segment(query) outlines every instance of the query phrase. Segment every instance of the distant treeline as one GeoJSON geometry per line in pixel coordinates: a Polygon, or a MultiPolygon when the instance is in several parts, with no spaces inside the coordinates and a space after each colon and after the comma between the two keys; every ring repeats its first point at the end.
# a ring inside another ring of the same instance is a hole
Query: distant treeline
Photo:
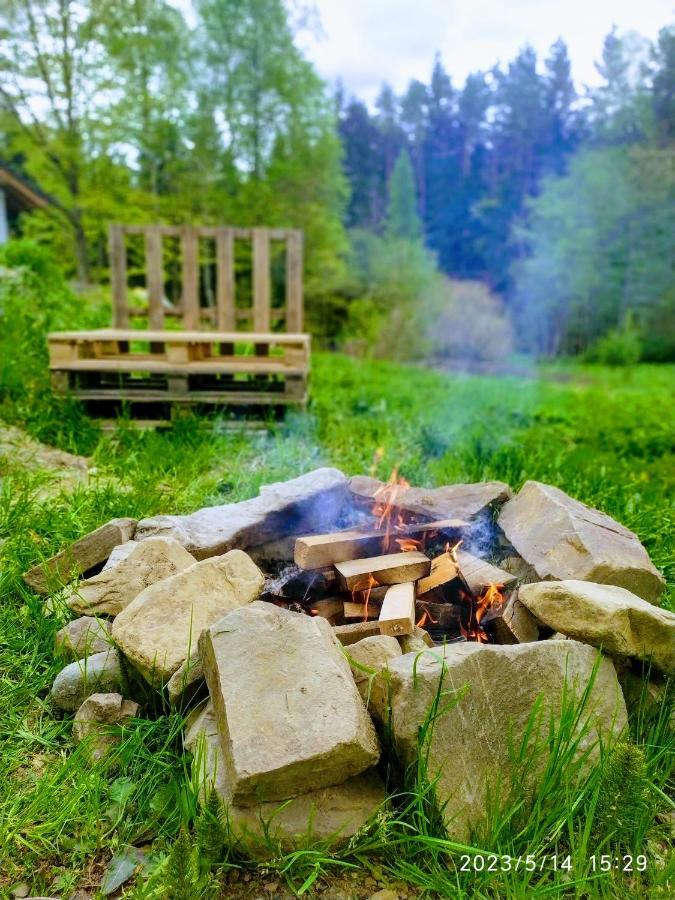
{"type": "Polygon", "coordinates": [[[511,318],[517,345],[545,353],[585,352],[607,337],[621,356],[626,346],[657,359],[673,354],[673,274],[675,102],[675,28],[664,28],[654,46],[636,36],[609,34],[601,57],[601,86],[578,98],[565,45],[558,40],[542,66],[528,47],[507,67],[471,75],[462,87],[454,86],[437,58],[428,86],[414,80],[402,98],[384,86],[374,110],[324,84],[295,44],[298,27],[283,0],[195,0],[190,23],[167,0],[5,0],[0,9],[0,156],[50,196],[51,206],[24,216],[23,234],[50,244],[66,275],[85,285],[108,277],[106,230],[110,221],[294,226],[306,232],[306,305],[314,332],[335,343],[358,342],[365,351],[404,356],[456,352],[463,347],[511,347],[511,318]]]}
{"type": "Polygon", "coordinates": [[[428,85],[414,79],[401,97],[384,84],[371,112],[363,102],[338,92],[339,128],[351,190],[346,225],[382,233],[385,227],[392,173],[399,154],[407,151],[414,171],[417,205],[427,246],[435,252],[440,270],[457,279],[479,279],[506,298],[516,320],[520,343],[546,353],[582,352],[612,328],[642,330],[648,352],[659,358],[675,351],[675,152],[675,27],[663,28],[655,45],[636,35],[608,34],[598,66],[601,85],[578,95],[565,43],[558,39],[541,65],[534,50],[526,46],[508,66],[471,74],[462,86],[455,86],[437,56],[428,85]]]}

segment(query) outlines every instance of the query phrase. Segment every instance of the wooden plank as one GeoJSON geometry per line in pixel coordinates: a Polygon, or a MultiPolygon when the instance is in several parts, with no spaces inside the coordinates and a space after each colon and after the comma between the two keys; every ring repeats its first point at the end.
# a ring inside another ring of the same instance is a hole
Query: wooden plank
{"type": "Polygon", "coordinates": [[[216,234],[217,281],[216,288],[217,318],[216,318],[217,328],[222,331],[234,331],[236,326],[235,305],[235,273],[234,250],[234,236],[232,228],[218,228],[216,234]]]}
{"type": "Polygon", "coordinates": [[[352,624],[340,625],[334,627],[333,632],[343,646],[349,646],[367,637],[375,636],[380,634],[379,624],[377,620],[357,622],[352,624]]]}
{"type": "Polygon", "coordinates": [[[431,562],[431,570],[429,575],[419,580],[417,587],[417,591],[418,595],[422,595],[433,589],[438,587],[451,581],[458,577],[459,571],[457,564],[448,551],[434,558],[431,562]]]}
{"type": "Polygon", "coordinates": [[[311,609],[312,614],[326,619],[333,620],[343,615],[343,601],[336,598],[326,598],[328,599],[317,600],[312,604],[311,609]]]}
{"type": "MultiPolygon", "coordinates": [[[[97,401],[110,400],[123,400],[136,403],[176,403],[184,405],[221,405],[244,406],[260,405],[269,406],[281,406],[294,405],[281,393],[276,391],[260,392],[253,390],[232,391],[204,390],[191,390],[186,394],[173,394],[166,390],[135,388],[131,389],[119,388],[73,387],[69,392],[83,400],[97,401]]],[[[53,373],[53,377],[60,376],[66,373],[53,373]]]]}
{"type": "Polygon", "coordinates": [[[497,567],[488,562],[460,549],[457,553],[457,559],[461,574],[474,594],[479,597],[491,585],[502,587],[509,587],[514,585],[517,580],[516,576],[497,567]]]}
{"type": "Polygon", "coordinates": [[[199,325],[199,274],[198,241],[196,230],[191,226],[184,226],[181,235],[182,271],[182,293],[183,325],[186,330],[197,329],[199,325]]]}
{"type": "Polygon", "coordinates": [[[270,269],[269,236],[266,228],[254,228],[253,233],[253,319],[255,331],[268,331],[270,326],[270,308],[271,292],[270,269]]]}
{"type": "Polygon", "coordinates": [[[359,603],[352,601],[343,601],[343,614],[345,619],[359,619],[364,620],[373,619],[377,619],[379,614],[381,603],[369,600],[368,603],[359,603]]]}
{"type": "MultiPolygon", "coordinates": [[[[290,334],[262,332],[245,333],[191,330],[170,331],[171,342],[195,342],[202,341],[214,343],[221,342],[234,342],[247,344],[267,342],[271,345],[295,345],[309,347],[311,338],[309,334],[290,334]]],[[[163,341],[167,338],[166,332],[160,331],[112,328],[59,332],[51,332],[48,336],[49,340],[75,340],[79,341],[96,340],[163,341]]]]}
{"type": "Polygon", "coordinates": [[[411,582],[427,575],[430,570],[430,560],[424,554],[417,551],[409,551],[374,557],[340,562],[335,565],[339,581],[343,588],[350,591],[366,589],[370,582],[374,580],[375,584],[395,584],[403,582],[411,582]]]}
{"type": "Polygon", "coordinates": [[[121,226],[111,225],[109,229],[109,248],[111,283],[113,311],[113,321],[116,328],[129,328],[129,314],[127,300],[127,283],[126,250],[123,230],[121,226]]]}
{"type": "Polygon", "coordinates": [[[164,290],[164,281],[162,251],[162,235],[156,228],[149,228],[145,235],[145,251],[146,281],[149,309],[149,328],[161,330],[164,326],[164,310],[163,306],[164,290]]]}
{"type": "MultiPolygon", "coordinates": [[[[346,530],[327,534],[303,536],[296,540],[294,556],[295,563],[302,568],[309,569],[322,567],[344,561],[382,553],[384,540],[392,533],[382,530],[346,530]]],[[[423,540],[426,535],[435,531],[444,532],[448,531],[459,532],[468,527],[468,523],[455,519],[448,519],[408,526],[399,534],[395,531],[392,538],[423,540]]]]}
{"type": "Polygon", "coordinates": [[[286,240],[286,326],[289,331],[301,331],[303,327],[303,254],[302,231],[290,231],[286,240]]]}
{"type": "Polygon", "coordinates": [[[383,601],[378,622],[381,634],[395,637],[406,634],[412,634],[415,627],[415,586],[413,582],[391,585],[383,601]]]}
{"type": "Polygon", "coordinates": [[[53,366],[50,362],[50,368],[65,371],[138,372],[169,374],[232,374],[302,376],[302,370],[289,367],[273,358],[256,359],[251,357],[236,357],[229,361],[223,358],[217,358],[213,361],[203,360],[184,362],[175,362],[175,347],[173,360],[163,360],[151,355],[138,355],[130,354],[114,358],[97,359],[93,358],[58,361],[53,366]]]}
{"type": "Polygon", "coordinates": [[[501,609],[494,611],[490,610],[481,622],[483,626],[495,639],[498,644],[511,644],[533,642],[539,640],[539,627],[536,619],[518,598],[516,591],[506,602],[501,609]]]}

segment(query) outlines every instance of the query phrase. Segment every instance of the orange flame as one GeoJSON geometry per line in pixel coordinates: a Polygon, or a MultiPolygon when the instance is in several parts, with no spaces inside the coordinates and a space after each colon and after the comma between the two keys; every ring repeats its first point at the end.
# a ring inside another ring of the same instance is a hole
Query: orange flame
{"type": "Polygon", "coordinates": [[[467,639],[484,643],[488,641],[488,636],[480,624],[490,610],[500,610],[504,602],[504,598],[501,592],[503,585],[490,584],[480,597],[476,598],[475,603],[472,598],[467,598],[471,608],[470,620],[466,627],[461,626],[461,632],[467,639]]]}
{"type": "Polygon", "coordinates": [[[398,471],[396,466],[392,471],[387,483],[380,486],[375,493],[373,509],[373,514],[377,520],[377,529],[385,531],[383,546],[383,553],[390,552],[392,543],[392,532],[394,528],[404,526],[404,522],[400,512],[398,510],[395,523],[393,520],[396,502],[402,493],[411,486],[404,478],[398,476],[398,471]]]}

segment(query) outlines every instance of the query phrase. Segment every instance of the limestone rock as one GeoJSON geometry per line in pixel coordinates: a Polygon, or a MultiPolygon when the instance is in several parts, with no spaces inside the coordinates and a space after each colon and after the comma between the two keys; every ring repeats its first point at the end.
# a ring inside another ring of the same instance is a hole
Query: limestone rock
{"type": "Polygon", "coordinates": [[[111,647],[112,642],[110,632],[111,628],[109,622],[89,616],[82,616],[70,622],[60,629],[55,636],[55,651],[63,657],[70,660],[76,660],[105,651],[111,647]]]}
{"type": "Polygon", "coordinates": [[[69,607],[80,613],[102,613],[116,616],[123,610],[146,588],[187,568],[195,563],[195,559],[176,541],[169,538],[155,538],[136,544],[125,557],[112,566],[103,570],[97,575],[82,582],[69,593],[65,600],[69,607]]]}
{"type": "Polygon", "coordinates": [[[108,559],[103,567],[102,572],[116,565],[126,559],[139,543],[134,540],[130,540],[117,546],[113,549],[108,559]]]}
{"type": "Polygon", "coordinates": [[[498,524],[519,555],[534,568],[540,580],[557,580],[574,579],[621,586],[651,602],[657,602],[665,583],[635,534],[608,516],[570,497],[558,488],[528,480],[516,497],[505,505],[499,517],[498,524]]]}
{"type": "Polygon", "coordinates": [[[339,470],[332,468],[320,468],[291,480],[261,487],[259,497],[237,503],[203,509],[187,516],[158,516],[140,521],[136,533],[137,541],[158,535],[174,537],[199,560],[223,553],[229,549],[254,547],[294,534],[329,530],[341,512],[347,493],[347,479],[339,470]]]}
{"type": "MultiPolygon", "coordinates": [[[[513,492],[507,484],[497,481],[466,484],[456,484],[430,489],[413,487],[397,492],[395,506],[418,515],[427,516],[430,520],[455,518],[462,520],[473,519],[493,505],[500,505],[513,496],[513,492]]],[[[360,499],[373,500],[376,492],[384,483],[367,476],[355,476],[350,481],[350,491],[360,499]]]]}
{"type": "Polygon", "coordinates": [[[235,805],[250,805],[254,802],[283,799],[340,783],[374,765],[379,757],[379,746],[373,725],[356,687],[349,666],[327,620],[288,611],[265,602],[257,602],[230,613],[201,635],[200,651],[220,733],[227,778],[235,805]]]}
{"type": "Polygon", "coordinates": [[[168,682],[170,678],[196,648],[201,632],[212,625],[233,609],[253,601],[259,596],[264,584],[264,576],[244,551],[234,550],[221,556],[197,562],[180,572],[146,588],[115,619],[112,631],[113,637],[131,663],[154,686],[160,687],[168,682]]]}
{"type": "Polygon", "coordinates": [[[190,701],[199,691],[204,682],[204,672],[200,654],[197,648],[181,665],[170,678],[167,684],[167,695],[172,706],[179,707],[190,701]]]}
{"type": "MultiPolygon", "coordinates": [[[[595,649],[575,641],[546,641],[505,646],[465,642],[430,650],[420,656],[405,655],[389,662],[386,677],[379,674],[370,699],[379,719],[386,722],[390,714],[395,749],[404,765],[416,760],[419,728],[425,721],[440,689],[444,692],[445,707],[435,720],[428,746],[428,777],[432,781],[438,776],[436,791],[450,835],[457,840],[469,840],[472,828],[484,820],[488,792],[508,789],[512,770],[510,743],[522,741],[530,716],[535,715],[528,755],[532,764],[525,787],[531,788],[537,782],[546,758],[549,715],[559,719],[566,676],[569,694],[577,699],[588,685],[598,656],[595,649]],[[452,691],[459,693],[457,703],[447,702],[452,691]],[[537,714],[534,707],[539,697],[543,701],[537,714]]],[[[626,724],[626,708],[613,665],[609,659],[601,659],[583,718],[589,718],[589,730],[579,737],[580,752],[588,751],[593,759],[598,735],[617,735],[626,724]]]]}
{"type": "MultiPolygon", "coordinates": [[[[350,664],[355,683],[365,703],[368,700],[372,675],[388,665],[388,661],[403,654],[397,638],[384,635],[379,635],[365,638],[351,646],[345,651],[350,664]]],[[[413,634],[408,637],[415,637],[413,634]]]]}
{"type": "Polygon", "coordinates": [[[120,740],[120,735],[115,733],[111,726],[121,726],[130,719],[136,717],[140,708],[136,702],[125,699],[118,693],[95,693],[86,699],[76,712],[73,727],[73,741],[78,744],[87,738],[90,758],[95,761],[106,755],[120,740]]]}
{"type": "Polygon", "coordinates": [[[42,594],[49,594],[71,579],[105,562],[115,546],[130,540],[133,536],[136,526],[136,520],[128,518],[112,520],[94,531],[79,539],[59,553],[30,569],[23,577],[25,582],[34,590],[42,594]]]}
{"type": "Polygon", "coordinates": [[[111,649],[71,663],[58,674],[53,684],[50,696],[51,700],[57,707],[70,712],[77,710],[88,697],[95,693],[122,692],[126,687],[126,679],[122,667],[120,653],[111,649]]]}
{"type": "Polygon", "coordinates": [[[312,842],[326,842],[334,846],[349,839],[375,814],[385,801],[384,785],[374,769],[370,769],[339,784],[315,790],[283,802],[265,802],[247,807],[232,805],[232,793],[228,780],[212,703],[209,701],[192,720],[185,734],[185,746],[194,756],[195,775],[203,796],[214,786],[225,805],[225,810],[234,836],[253,849],[267,849],[268,840],[266,834],[288,851],[305,847],[312,842]]]}
{"type": "Polygon", "coordinates": [[[520,587],[519,597],[523,603],[539,621],[573,639],[602,648],[611,655],[648,661],[667,674],[675,674],[675,614],[647,602],[624,588],[582,581],[569,580],[557,582],[541,582],[520,587]]]}

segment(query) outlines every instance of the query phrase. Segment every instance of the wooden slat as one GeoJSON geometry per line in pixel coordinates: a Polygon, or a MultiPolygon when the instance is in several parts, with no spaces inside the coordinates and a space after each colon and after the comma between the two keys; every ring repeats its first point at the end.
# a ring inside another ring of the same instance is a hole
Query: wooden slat
{"type": "Polygon", "coordinates": [[[299,345],[309,348],[311,341],[310,335],[304,334],[257,332],[247,333],[191,330],[179,331],[160,331],[112,328],[77,331],[51,332],[48,336],[48,341],[72,341],[81,342],[102,340],[145,341],[198,342],[202,341],[207,342],[269,343],[271,345],[299,345]]]}
{"type": "Polygon", "coordinates": [[[254,228],[253,233],[253,314],[254,330],[259,331],[268,331],[270,326],[270,306],[271,292],[270,269],[269,236],[266,228],[254,228]]]}
{"type": "Polygon", "coordinates": [[[198,328],[199,323],[199,276],[198,239],[196,229],[191,226],[184,226],[181,235],[182,265],[182,293],[183,325],[186,330],[198,328]]]}
{"type": "Polygon", "coordinates": [[[164,285],[162,251],[162,236],[158,229],[153,228],[146,231],[145,236],[146,282],[147,287],[149,310],[149,328],[154,329],[162,329],[164,325],[164,311],[163,307],[164,285]]]}
{"type": "Polygon", "coordinates": [[[128,357],[112,358],[61,360],[49,365],[52,370],[65,371],[144,372],[159,374],[181,373],[192,374],[270,374],[291,375],[301,378],[307,370],[290,367],[281,362],[276,362],[271,358],[257,359],[253,357],[240,357],[229,361],[222,358],[211,361],[197,361],[181,362],[159,359],[155,356],[128,355],[128,357]]]}
{"type": "Polygon", "coordinates": [[[298,231],[293,231],[288,234],[286,242],[286,327],[293,331],[301,331],[303,327],[303,256],[302,233],[298,231]]]}
{"type": "Polygon", "coordinates": [[[378,621],[381,634],[392,636],[399,636],[413,633],[415,625],[415,583],[396,584],[389,588],[382,604],[378,621]]]}
{"type": "Polygon", "coordinates": [[[341,562],[335,565],[339,581],[342,587],[350,591],[366,589],[373,580],[375,584],[393,584],[414,581],[429,574],[431,564],[429,559],[417,550],[374,557],[341,562]]]}
{"type": "Polygon", "coordinates": [[[217,309],[217,326],[220,331],[234,330],[236,326],[235,307],[235,276],[234,253],[234,237],[232,228],[218,228],[216,235],[217,277],[216,293],[217,309]]]}
{"type": "MultiPolygon", "coordinates": [[[[156,403],[160,402],[177,403],[186,405],[197,404],[252,405],[263,405],[282,406],[291,405],[289,400],[280,392],[238,391],[197,391],[191,390],[186,394],[174,394],[166,390],[111,388],[90,388],[70,387],[69,392],[83,400],[122,400],[139,403],[156,403]]],[[[66,387],[58,391],[64,393],[69,389],[66,387]]],[[[53,373],[59,376],[64,373],[53,373]]],[[[299,401],[292,401],[299,405],[299,401]]]]}
{"type": "Polygon", "coordinates": [[[123,227],[112,224],[109,229],[109,248],[114,326],[118,328],[127,328],[129,324],[129,315],[127,303],[127,286],[126,253],[123,227]]]}

